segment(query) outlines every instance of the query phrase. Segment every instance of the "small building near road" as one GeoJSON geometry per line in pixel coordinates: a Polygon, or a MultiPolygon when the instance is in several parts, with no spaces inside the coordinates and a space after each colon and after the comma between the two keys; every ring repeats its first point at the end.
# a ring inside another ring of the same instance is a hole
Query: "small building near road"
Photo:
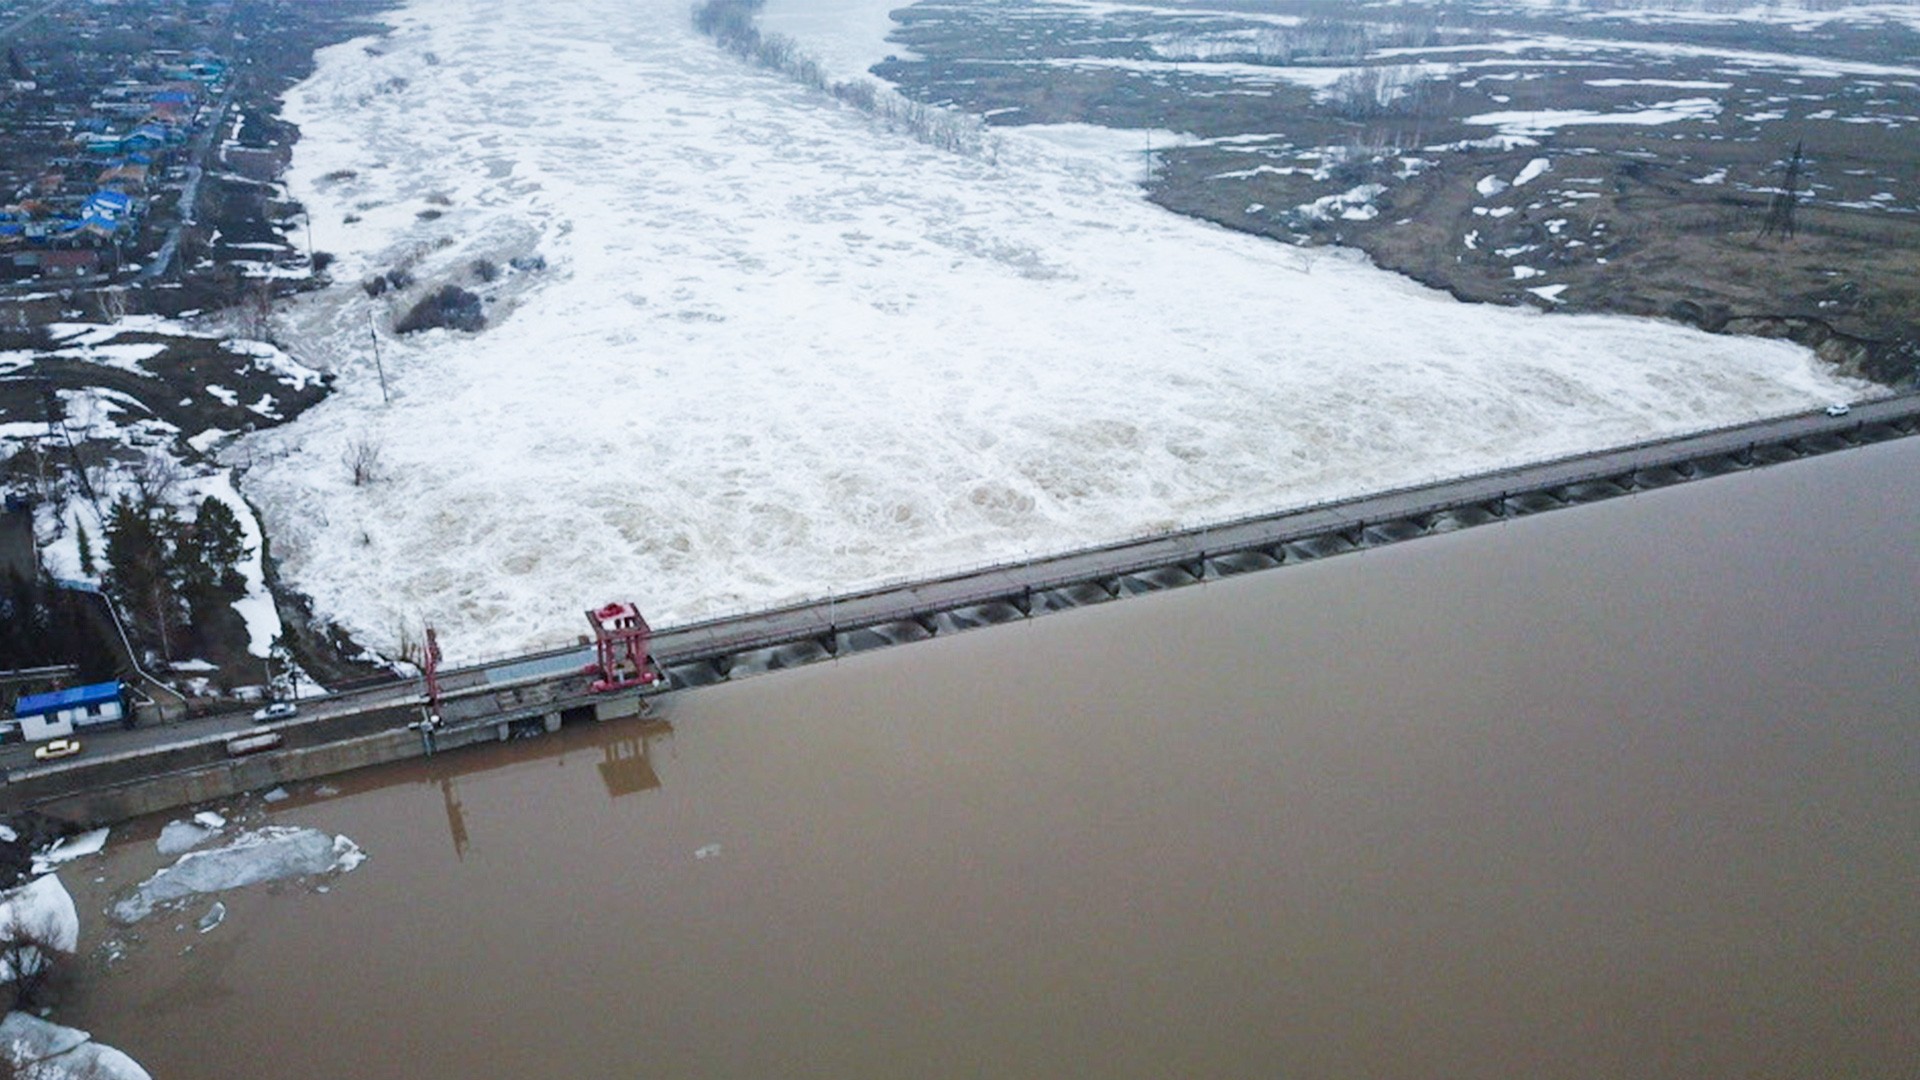
{"type": "MultiPolygon", "coordinates": [[[[33,260],[39,271],[45,277],[51,279],[66,279],[87,277],[99,272],[100,259],[97,251],[89,249],[62,249],[37,252],[37,259],[33,260]]],[[[16,264],[20,261],[16,256],[16,264]]]]}
{"type": "Polygon", "coordinates": [[[77,729],[113,724],[128,725],[122,686],[119,682],[105,682],[48,693],[24,696],[17,700],[13,709],[23,740],[38,741],[69,736],[77,729]]]}

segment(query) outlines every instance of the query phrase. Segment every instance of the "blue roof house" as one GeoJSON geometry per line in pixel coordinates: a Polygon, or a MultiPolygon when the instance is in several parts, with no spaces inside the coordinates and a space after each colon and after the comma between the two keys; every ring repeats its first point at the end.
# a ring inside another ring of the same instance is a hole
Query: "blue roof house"
{"type": "Polygon", "coordinates": [[[126,715],[121,683],[105,682],[43,694],[22,696],[15,702],[14,713],[25,741],[37,741],[68,736],[78,727],[90,727],[113,723],[125,723],[126,715]]]}
{"type": "Polygon", "coordinates": [[[124,225],[129,223],[133,202],[131,197],[122,192],[110,190],[99,190],[87,197],[82,207],[81,227],[99,236],[110,238],[124,225]]]}

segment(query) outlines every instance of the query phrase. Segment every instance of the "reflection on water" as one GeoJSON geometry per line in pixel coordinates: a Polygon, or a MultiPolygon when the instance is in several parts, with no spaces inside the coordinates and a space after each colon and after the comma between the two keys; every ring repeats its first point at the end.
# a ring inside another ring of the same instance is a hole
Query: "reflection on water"
{"type": "Polygon", "coordinates": [[[441,777],[438,781],[447,818],[448,828],[456,858],[463,861],[470,842],[468,835],[464,816],[452,777],[441,777]]]}
{"type": "MultiPolygon", "coordinates": [[[[597,768],[608,797],[617,798],[658,788],[661,783],[649,760],[649,746],[671,736],[673,727],[663,720],[647,720],[636,723],[606,726],[596,739],[602,756],[597,768]]],[[[552,746],[537,740],[515,740],[522,749],[516,754],[493,751],[436,755],[428,769],[439,788],[456,857],[463,861],[471,841],[456,782],[458,776],[489,771],[518,760],[532,760],[552,755],[552,746]]]]}
{"type": "MultiPolygon", "coordinates": [[[[616,798],[658,788],[660,781],[650,762],[647,751],[648,739],[645,735],[628,738],[613,739],[601,744],[603,757],[598,767],[602,780],[610,797],[616,798]]],[[[663,722],[654,726],[661,732],[670,732],[671,727],[663,722]]]]}
{"type": "MultiPolygon", "coordinates": [[[[159,1076],[278,1077],[562,1076],[875,1077],[1901,1077],[1920,1059],[1920,800],[1920,697],[1912,678],[1920,571],[1920,439],[1334,559],[662,698],[667,723],[610,722],[335,779],[274,807],[274,819],[349,834],[371,857],[324,894],[300,885],[232,893],[226,923],[198,936],[195,908],[150,920],[124,962],[94,965],[58,1016],[131,1051],[159,1076]]],[[[144,825],[71,884],[85,913],[157,862],[144,825]]]]}

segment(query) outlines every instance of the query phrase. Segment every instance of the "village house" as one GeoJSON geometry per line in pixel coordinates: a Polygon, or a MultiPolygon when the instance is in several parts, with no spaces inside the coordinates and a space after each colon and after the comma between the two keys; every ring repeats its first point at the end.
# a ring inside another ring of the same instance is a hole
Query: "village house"
{"type": "Polygon", "coordinates": [[[39,741],[70,736],[78,729],[115,724],[131,728],[131,718],[124,701],[122,683],[105,682],[48,693],[23,696],[14,703],[12,725],[24,741],[39,741]]]}

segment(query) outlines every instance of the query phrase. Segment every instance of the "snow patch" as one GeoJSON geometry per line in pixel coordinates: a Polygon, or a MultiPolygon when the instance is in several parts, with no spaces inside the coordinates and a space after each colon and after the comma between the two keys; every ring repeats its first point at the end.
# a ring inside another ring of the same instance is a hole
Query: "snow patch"
{"type": "Polygon", "coordinates": [[[1606,113],[1575,109],[1522,111],[1486,113],[1464,118],[1462,124],[1499,127],[1503,134],[1513,136],[1535,136],[1547,134],[1561,127],[1588,125],[1655,126],[1685,121],[1711,119],[1719,114],[1722,106],[1715,100],[1707,97],[1672,101],[1629,112],[1606,113]]]}
{"type": "Polygon", "coordinates": [[[249,654],[258,657],[268,657],[273,641],[282,633],[283,625],[264,578],[262,529],[253,509],[235,488],[231,471],[222,471],[195,480],[192,485],[198,496],[215,498],[226,505],[238,522],[248,554],[236,565],[245,583],[246,594],[231,604],[247,626],[249,654]]]}
{"type": "MultiPolygon", "coordinates": [[[[79,921],[74,901],[56,874],[47,874],[0,896],[0,930],[18,925],[56,950],[70,954],[77,950],[79,935],[79,921]]],[[[0,956],[0,982],[11,981],[15,976],[11,957],[0,956]]],[[[30,947],[23,952],[31,955],[36,951],[30,947]]],[[[28,971],[34,970],[33,962],[26,964],[28,971]]]]}
{"type": "Polygon", "coordinates": [[[1371,202],[1387,189],[1382,184],[1362,184],[1338,194],[1325,196],[1296,208],[1298,212],[1309,217],[1326,220],[1336,217],[1349,220],[1369,220],[1377,216],[1379,210],[1371,202]]]}

